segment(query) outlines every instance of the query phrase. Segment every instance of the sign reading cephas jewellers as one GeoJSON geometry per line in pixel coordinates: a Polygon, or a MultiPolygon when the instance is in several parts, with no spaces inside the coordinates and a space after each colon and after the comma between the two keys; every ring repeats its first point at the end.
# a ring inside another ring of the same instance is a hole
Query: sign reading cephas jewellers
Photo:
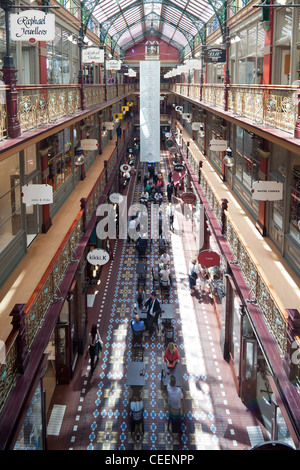
{"type": "Polygon", "coordinates": [[[10,29],[11,39],[17,41],[28,41],[32,42],[39,41],[51,41],[55,39],[55,15],[38,10],[28,10],[18,13],[10,14],[10,29]]]}

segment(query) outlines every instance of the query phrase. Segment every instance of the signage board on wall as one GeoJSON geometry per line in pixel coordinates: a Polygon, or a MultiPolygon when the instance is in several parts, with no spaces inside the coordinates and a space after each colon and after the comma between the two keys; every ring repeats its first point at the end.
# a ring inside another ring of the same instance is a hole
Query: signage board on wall
{"type": "Polygon", "coordinates": [[[19,12],[10,14],[10,36],[13,41],[28,41],[33,43],[37,41],[53,41],[55,38],[55,15],[47,12],[48,13],[38,10],[29,10],[31,9],[19,12]]]}
{"type": "Polygon", "coordinates": [[[45,184],[28,184],[22,187],[22,192],[21,194],[22,198],[22,202],[28,205],[42,205],[49,204],[53,202],[53,189],[51,185],[45,184]]]}
{"type": "Polygon", "coordinates": [[[279,182],[273,181],[258,181],[253,183],[251,190],[252,196],[253,199],[263,201],[268,201],[283,200],[283,184],[279,182]]]}

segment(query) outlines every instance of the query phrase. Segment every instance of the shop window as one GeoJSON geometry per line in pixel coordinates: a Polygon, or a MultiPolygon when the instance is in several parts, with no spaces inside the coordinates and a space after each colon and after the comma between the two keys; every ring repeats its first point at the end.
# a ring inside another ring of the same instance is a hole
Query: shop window
{"type": "Polygon", "coordinates": [[[21,229],[21,202],[20,179],[19,154],[16,154],[0,162],[0,240],[0,252],[4,250],[7,245],[11,242],[14,237],[21,229]]]}
{"type": "Polygon", "coordinates": [[[42,395],[42,388],[40,383],[36,390],[32,399],[28,410],[27,415],[24,421],[19,435],[14,448],[16,450],[43,450],[44,445],[43,444],[44,441],[43,436],[43,418],[42,395]]]}
{"type": "Polygon", "coordinates": [[[242,129],[237,126],[236,137],[236,170],[235,177],[243,184],[246,189],[250,191],[254,182],[258,180],[259,164],[259,157],[257,153],[257,145],[253,135],[242,129]]]}
{"type": "Polygon", "coordinates": [[[58,133],[53,135],[46,140],[46,149],[48,146],[48,158],[49,178],[49,182],[53,187],[54,192],[66,181],[68,177],[72,175],[71,141],[70,138],[70,129],[66,128],[58,133]]]}
{"type": "Polygon", "coordinates": [[[296,241],[300,246],[300,166],[295,166],[293,170],[291,190],[290,211],[289,232],[294,241],[296,241]]]}

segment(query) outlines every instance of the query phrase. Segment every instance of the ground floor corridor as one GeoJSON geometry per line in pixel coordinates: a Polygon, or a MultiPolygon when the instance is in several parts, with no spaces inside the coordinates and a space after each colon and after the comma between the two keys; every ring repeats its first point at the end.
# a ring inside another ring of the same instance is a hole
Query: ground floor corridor
{"type": "MultiPolygon", "coordinates": [[[[72,380],[69,385],[57,385],[49,408],[47,445],[49,450],[144,450],[151,451],[240,450],[249,449],[267,439],[261,424],[239,398],[229,364],[223,359],[220,343],[220,332],[212,301],[207,295],[202,300],[197,292],[190,294],[188,278],[188,265],[190,260],[198,254],[195,239],[186,222],[177,217],[166,249],[171,259],[171,274],[173,282],[168,299],[163,299],[160,290],[156,288],[157,296],[163,307],[166,302],[174,306],[175,317],[173,323],[175,334],[174,341],[179,349],[183,396],[180,433],[172,432],[168,427],[168,410],[166,388],[162,380],[165,348],[163,326],[159,322],[159,331],[144,334],[143,355],[145,383],[141,392],[144,405],[144,435],[133,439],[130,430],[130,403],[132,389],[127,383],[128,366],[134,359],[133,339],[130,324],[136,299],[138,275],[136,271],[138,254],[134,244],[122,239],[112,240],[113,257],[102,269],[100,285],[88,289],[88,332],[93,322],[97,324],[104,343],[102,352],[93,376],[90,372],[90,360],[83,355],[78,359],[72,380]]],[[[145,258],[147,269],[145,288],[147,299],[153,289],[152,268],[156,269],[159,256],[159,240],[152,240],[147,249],[145,258]]],[[[143,172],[141,182],[133,175],[126,191],[129,203],[138,202],[143,186],[143,175],[147,170],[147,165],[136,163],[143,172]]],[[[166,201],[166,183],[170,157],[162,153],[158,169],[164,177],[164,197],[166,201]]]]}

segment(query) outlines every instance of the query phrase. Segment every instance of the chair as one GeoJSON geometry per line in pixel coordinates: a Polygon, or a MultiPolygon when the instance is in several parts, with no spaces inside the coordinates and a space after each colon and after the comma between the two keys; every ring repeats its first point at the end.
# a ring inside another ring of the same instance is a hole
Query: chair
{"type": "Polygon", "coordinates": [[[167,429],[173,434],[174,433],[179,433],[181,432],[182,412],[182,408],[176,409],[173,408],[169,406],[169,412],[168,425],[167,429]],[[170,428],[170,423],[172,427],[172,431],[170,431],[169,426],[170,428]]]}
{"type": "Polygon", "coordinates": [[[153,267],[152,268],[152,279],[153,289],[155,289],[155,285],[159,286],[160,284],[160,282],[159,275],[155,274],[153,267]]]}
{"type": "Polygon", "coordinates": [[[164,281],[160,280],[160,284],[159,282],[161,296],[163,299],[163,297],[168,299],[170,295],[170,285],[168,281],[164,281]]]}
{"type": "Polygon", "coordinates": [[[140,443],[142,441],[144,433],[144,411],[143,402],[140,398],[140,400],[135,400],[131,401],[130,407],[131,415],[131,435],[133,439],[136,443],[140,443]]]}
{"type": "Polygon", "coordinates": [[[164,343],[166,348],[167,346],[170,342],[174,342],[174,327],[169,325],[164,327],[164,343]]]}
{"type": "Polygon", "coordinates": [[[138,332],[134,331],[133,327],[131,322],[132,336],[133,336],[132,341],[133,347],[137,344],[142,345],[143,343],[143,330],[138,332]]]}

